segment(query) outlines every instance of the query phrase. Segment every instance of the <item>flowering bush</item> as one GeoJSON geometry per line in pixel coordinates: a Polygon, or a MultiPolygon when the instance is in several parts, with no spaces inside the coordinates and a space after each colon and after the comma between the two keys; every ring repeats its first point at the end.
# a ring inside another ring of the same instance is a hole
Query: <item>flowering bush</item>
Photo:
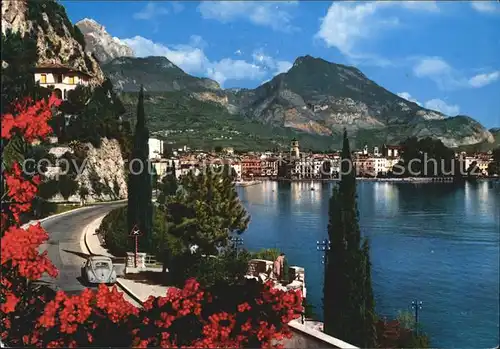
{"type": "MultiPolygon", "coordinates": [[[[40,254],[39,247],[48,240],[48,233],[38,224],[25,229],[20,227],[20,214],[30,211],[32,201],[35,197],[40,178],[36,176],[30,178],[23,173],[18,163],[3,172],[1,250],[0,305],[1,314],[0,333],[1,340],[15,346],[52,347],[120,347],[269,347],[290,334],[287,323],[302,313],[302,296],[299,291],[284,292],[273,288],[271,284],[262,284],[250,280],[243,283],[224,287],[220,285],[203,290],[196,280],[190,278],[183,289],[170,288],[165,297],[150,297],[140,309],[129,303],[115,287],[100,286],[97,291],[86,289],[79,295],[69,296],[61,291],[53,296],[33,284],[45,274],[55,278],[58,272],[45,252],[40,254]]],[[[10,114],[2,115],[2,145],[17,135],[29,141],[46,137],[52,131],[47,123],[52,114],[52,108],[59,106],[60,101],[54,97],[36,102],[26,100],[16,106],[17,115],[10,114]]]]}

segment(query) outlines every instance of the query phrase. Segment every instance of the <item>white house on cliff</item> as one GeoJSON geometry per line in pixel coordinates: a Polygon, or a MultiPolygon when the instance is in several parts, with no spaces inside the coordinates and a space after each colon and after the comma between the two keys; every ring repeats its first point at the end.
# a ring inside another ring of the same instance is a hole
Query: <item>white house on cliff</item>
{"type": "Polygon", "coordinates": [[[65,100],[68,98],[68,92],[75,89],[79,85],[88,85],[91,78],[92,77],[88,74],[68,66],[56,63],[42,63],[35,68],[35,82],[38,82],[42,86],[48,88],[53,88],[58,97],[65,100]]]}

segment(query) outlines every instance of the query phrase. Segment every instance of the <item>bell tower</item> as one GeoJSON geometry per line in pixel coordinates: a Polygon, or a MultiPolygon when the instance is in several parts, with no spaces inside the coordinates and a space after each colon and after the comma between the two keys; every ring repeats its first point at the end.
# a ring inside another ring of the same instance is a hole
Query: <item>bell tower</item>
{"type": "Polygon", "coordinates": [[[298,159],[300,156],[299,147],[299,143],[295,138],[291,141],[290,156],[298,159]]]}

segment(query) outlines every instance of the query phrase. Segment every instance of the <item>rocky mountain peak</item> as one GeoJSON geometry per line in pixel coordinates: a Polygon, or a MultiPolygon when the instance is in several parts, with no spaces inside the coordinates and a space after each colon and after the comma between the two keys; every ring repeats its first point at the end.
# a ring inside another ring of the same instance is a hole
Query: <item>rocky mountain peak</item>
{"type": "Polygon", "coordinates": [[[80,30],[84,36],[84,38],[86,45],[86,52],[94,54],[101,63],[106,63],[118,57],[133,57],[134,53],[132,49],[117,38],[113,37],[106,31],[105,27],[92,19],[86,18],[77,23],[76,25],[80,30]]]}
{"type": "Polygon", "coordinates": [[[89,31],[106,31],[104,26],[100,24],[96,21],[93,19],[89,18],[85,18],[76,23],[76,24],[84,34],[89,31]]]}
{"type": "Polygon", "coordinates": [[[38,55],[38,63],[50,63],[70,66],[92,76],[91,84],[96,85],[101,84],[104,80],[104,76],[97,61],[90,54],[84,53],[85,42],[82,34],[79,29],[72,24],[68,18],[64,7],[56,1],[52,0],[40,1],[18,0],[3,0],[2,5],[2,33],[4,34],[9,30],[20,33],[22,37],[28,35],[36,40],[38,55]]]}

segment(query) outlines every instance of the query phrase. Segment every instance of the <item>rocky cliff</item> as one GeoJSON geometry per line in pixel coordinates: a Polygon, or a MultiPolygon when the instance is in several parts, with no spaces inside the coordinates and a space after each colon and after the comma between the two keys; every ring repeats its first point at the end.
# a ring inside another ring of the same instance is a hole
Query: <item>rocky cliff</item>
{"type": "Polygon", "coordinates": [[[102,83],[104,76],[96,59],[90,54],[85,53],[85,40],[80,30],[69,21],[63,6],[54,0],[40,1],[18,0],[3,0],[2,5],[2,34],[9,30],[33,37],[37,41],[38,55],[38,63],[49,62],[67,65],[93,76],[91,82],[96,85],[102,83]]]}
{"type": "MultiPolygon", "coordinates": [[[[118,141],[104,138],[99,148],[95,148],[92,144],[88,143],[83,145],[87,150],[86,160],[82,163],[82,170],[76,178],[80,188],[83,187],[87,188],[89,194],[86,200],[89,203],[127,198],[127,181],[125,171],[125,164],[121,154],[120,146],[118,141]]],[[[67,152],[74,153],[71,147],[53,147],[49,152],[58,158],[67,152]]],[[[49,172],[45,174],[48,178],[53,178],[60,172],[60,168],[50,168],[49,172]]],[[[73,202],[80,202],[81,199],[78,193],[69,197],[68,201],[73,202]]],[[[59,202],[66,201],[59,193],[49,201],[59,202]]]]}
{"type": "Polygon", "coordinates": [[[93,53],[99,61],[102,64],[106,63],[117,57],[133,57],[134,53],[132,49],[123,43],[118,39],[113,37],[106,31],[105,27],[91,19],[86,18],[76,23],[76,25],[80,30],[84,36],[86,45],[85,51],[89,53],[93,53]]]}

